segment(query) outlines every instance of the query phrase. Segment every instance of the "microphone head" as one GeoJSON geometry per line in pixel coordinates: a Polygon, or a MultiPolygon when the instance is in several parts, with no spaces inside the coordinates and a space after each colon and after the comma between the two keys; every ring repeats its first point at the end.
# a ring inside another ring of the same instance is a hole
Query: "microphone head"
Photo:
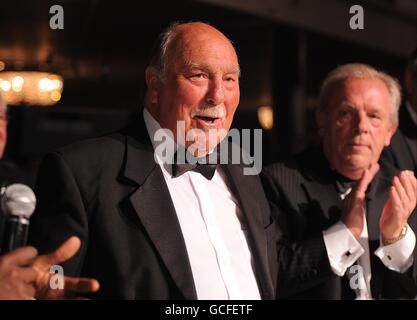
{"type": "Polygon", "coordinates": [[[21,217],[28,219],[33,213],[35,209],[36,203],[36,198],[34,193],[31,188],[23,184],[12,184],[6,187],[2,195],[1,200],[1,207],[4,213],[14,216],[21,217]]]}

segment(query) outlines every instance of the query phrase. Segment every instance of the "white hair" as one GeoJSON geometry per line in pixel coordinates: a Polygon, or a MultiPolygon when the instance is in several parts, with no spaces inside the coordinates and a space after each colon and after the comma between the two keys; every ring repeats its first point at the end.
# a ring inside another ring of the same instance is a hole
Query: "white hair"
{"type": "Polygon", "coordinates": [[[167,67],[167,52],[169,47],[177,32],[176,28],[181,23],[177,22],[174,22],[166,29],[160,34],[152,50],[150,60],[150,65],[156,72],[158,76],[162,81],[165,75],[165,71],[167,67]]]}
{"type": "Polygon", "coordinates": [[[335,86],[343,82],[348,78],[369,79],[380,79],[386,86],[390,96],[390,116],[391,124],[396,126],[398,123],[398,112],[401,102],[401,88],[398,80],[383,72],[377,70],[370,66],[365,64],[354,63],[352,64],[346,64],[338,67],[330,72],[325,79],[321,87],[319,99],[319,105],[318,112],[326,112],[329,103],[329,99],[333,91],[335,86]]]}

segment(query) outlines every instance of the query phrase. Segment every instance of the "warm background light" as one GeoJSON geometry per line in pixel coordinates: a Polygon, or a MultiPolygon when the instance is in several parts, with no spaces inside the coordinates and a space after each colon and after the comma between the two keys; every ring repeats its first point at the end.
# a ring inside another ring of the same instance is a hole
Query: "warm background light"
{"type": "Polygon", "coordinates": [[[43,72],[31,72],[27,71],[17,72],[8,71],[6,72],[0,72],[0,90],[7,104],[14,105],[29,105],[48,106],[56,104],[61,98],[63,87],[63,80],[61,76],[55,74],[43,72]]]}
{"type": "Polygon", "coordinates": [[[273,111],[272,107],[268,106],[262,106],[257,109],[258,119],[259,122],[263,129],[268,130],[272,129],[273,127],[273,111]]]}

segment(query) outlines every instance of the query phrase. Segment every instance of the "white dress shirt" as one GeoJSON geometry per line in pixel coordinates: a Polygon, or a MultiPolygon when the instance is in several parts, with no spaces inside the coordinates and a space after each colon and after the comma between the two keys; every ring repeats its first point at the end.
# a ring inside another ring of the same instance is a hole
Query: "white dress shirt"
{"type": "MultiPolygon", "coordinates": [[[[351,287],[355,292],[357,299],[363,300],[372,299],[372,294],[370,285],[372,276],[371,272],[370,255],[366,215],[365,208],[363,212],[364,225],[358,240],[353,235],[343,222],[340,221],[323,232],[324,241],[332,270],[337,276],[343,276],[349,268],[347,276],[350,280],[351,287]],[[358,272],[359,267],[351,267],[356,262],[363,272],[358,272]]],[[[384,246],[381,239],[379,248],[373,253],[379,257],[386,267],[397,272],[404,273],[413,263],[413,252],[416,242],[416,238],[412,229],[408,226],[407,232],[404,238],[392,244],[384,246]]],[[[351,187],[347,192],[341,195],[342,200],[352,191],[351,187]]]]}
{"type": "MultiPolygon", "coordinates": [[[[245,223],[237,200],[231,192],[223,172],[218,166],[212,179],[208,180],[202,174],[192,171],[187,172],[178,177],[172,177],[172,166],[163,162],[162,158],[155,152],[155,159],[161,168],[173,202],[185,242],[198,299],[260,299],[260,293],[255,276],[251,253],[249,249],[245,232],[245,223]]],[[[156,130],[161,129],[159,124],[145,108],[143,114],[147,129],[155,150],[161,142],[153,140],[156,130]]]]}

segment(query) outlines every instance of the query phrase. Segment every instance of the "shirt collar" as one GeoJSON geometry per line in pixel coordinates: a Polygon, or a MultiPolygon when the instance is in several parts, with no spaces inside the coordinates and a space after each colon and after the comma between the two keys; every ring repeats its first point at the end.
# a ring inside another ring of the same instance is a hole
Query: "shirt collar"
{"type": "Polygon", "coordinates": [[[156,120],[145,107],[143,110],[143,117],[147,131],[151,140],[154,151],[154,158],[157,163],[162,167],[172,176],[172,165],[164,162],[164,160],[158,152],[155,152],[161,144],[165,144],[167,146],[173,146],[172,150],[169,148],[163,148],[166,153],[166,159],[173,159],[175,152],[177,146],[174,140],[170,131],[164,128],[161,128],[160,124],[156,120]],[[164,138],[159,141],[155,139],[155,136],[159,130],[162,130],[164,138]]]}
{"type": "MultiPolygon", "coordinates": [[[[143,110],[143,117],[147,131],[151,140],[154,151],[154,158],[157,163],[162,167],[172,176],[172,163],[167,163],[163,160],[168,159],[174,159],[174,155],[178,148],[171,131],[165,128],[162,128],[158,122],[150,113],[145,107],[143,110]],[[164,138],[160,139],[160,142],[159,139],[155,139],[155,135],[162,130],[161,134],[164,138]],[[164,157],[159,154],[158,150],[164,152],[164,157]],[[158,148],[162,144],[166,145],[163,147],[158,148]],[[170,146],[170,147],[166,148],[166,146],[170,146]]],[[[213,152],[215,148],[208,153],[209,156],[213,152]]]]}

